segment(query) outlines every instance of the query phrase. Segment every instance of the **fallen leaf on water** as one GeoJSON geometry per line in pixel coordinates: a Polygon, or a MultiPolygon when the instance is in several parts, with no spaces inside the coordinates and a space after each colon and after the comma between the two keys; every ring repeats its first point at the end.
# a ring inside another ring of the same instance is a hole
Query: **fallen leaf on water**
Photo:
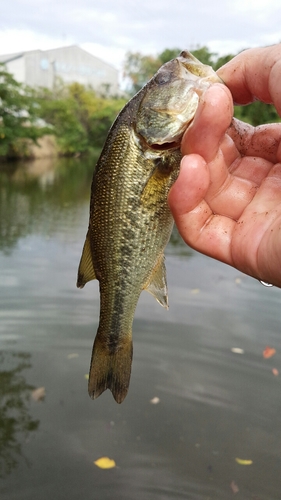
{"type": "Polygon", "coordinates": [[[231,351],[234,353],[239,354],[244,354],[244,349],[242,349],[237,347],[233,347],[232,349],[231,347],[231,351]]]}
{"type": "Polygon", "coordinates": [[[150,402],[151,404],[155,404],[154,405],[159,403],[160,402],[160,398],[156,397],[155,397],[151,399],[150,402]]]}
{"type": "Polygon", "coordinates": [[[254,462],[251,460],[246,459],[235,458],[235,460],[238,464],[243,465],[250,465],[254,462]]]}
{"type": "Polygon", "coordinates": [[[199,293],[200,291],[200,289],[198,288],[194,288],[196,289],[192,289],[191,292],[191,293],[195,295],[199,293]]]}
{"type": "Polygon", "coordinates": [[[235,494],[239,492],[239,489],[235,481],[234,480],[230,483],[230,487],[233,493],[235,494]]]}
{"type": "Polygon", "coordinates": [[[86,380],[89,380],[89,374],[85,374],[84,377],[86,380]]]}
{"type": "Polygon", "coordinates": [[[37,401],[41,401],[45,398],[46,392],[45,388],[44,387],[40,387],[32,391],[31,396],[33,400],[37,402],[37,401]]]}
{"type": "Polygon", "coordinates": [[[73,359],[78,357],[80,356],[76,353],[72,353],[68,354],[67,358],[69,359],[73,359]]]}
{"type": "Polygon", "coordinates": [[[241,282],[241,278],[236,278],[235,281],[236,284],[240,284],[241,282]]]}
{"type": "Polygon", "coordinates": [[[276,351],[277,350],[268,346],[267,345],[263,352],[263,357],[266,359],[270,358],[275,355],[276,351]]]}
{"type": "Polygon", "coordinates": [[[274,376],[278,376],[279,374],[279,373],[278,369],[274,368],[273,367],[272,372],[274,376]]]}
{"type": "Polygon", "coordinates": [[[116,464],[114,460],[107,457],[102,457],[95,461],[94,460],[94,464],[100,468],[103,469],[108,469],[113,468],[117,465],[116,464]]]}

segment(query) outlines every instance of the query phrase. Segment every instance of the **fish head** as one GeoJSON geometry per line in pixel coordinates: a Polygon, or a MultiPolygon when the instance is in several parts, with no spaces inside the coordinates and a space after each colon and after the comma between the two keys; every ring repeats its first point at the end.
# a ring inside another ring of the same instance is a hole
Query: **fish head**
{"type": "Polygon", "coordinates": [[[145,142],[147,146],[153,148],[166,149],[178,147],[183,134],[191,123],[193,119],[197,109],[200,97],[207,88],[213,83],[222,81],[211,67],[203,64],[187,51],[183,51],[179,56],[163,65],[143,89],[143,97],[140,103],[136,117],[135,130],[138,136],[145,142]]]}

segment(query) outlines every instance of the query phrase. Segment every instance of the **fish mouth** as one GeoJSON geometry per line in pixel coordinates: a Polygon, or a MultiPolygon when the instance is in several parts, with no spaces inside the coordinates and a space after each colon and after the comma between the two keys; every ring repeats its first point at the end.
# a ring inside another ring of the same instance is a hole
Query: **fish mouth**
{"type": "Polygon", "coordinates": [[[152,152],[156,152],[173,151],[177,149],[180,149],[181,145],[181,141],[183,134],[183,132],[181,135],[173,140],[160,142],[151,142],[144,137],[140,134],[135,134],[135,139],[137,143],[143,150],[147,152],[151,151],[152,152]]]}
{"type": "Polygon", "coordinates": [[[151,142],[145,141],[147,146],[151,149],[157,151],[163,151],[179,149],[181,146],[181,142],[184,134],[192,124],[194,119],[194,117],[192,117],[192,119],[182,127],[180,133],[179,133],[169,140],[161,142],[151,142]]]}
{"type": "Polygon", "coordinates": [[[166,142],[165,142],[161,144],[153,143],[154,144],[149,144],[149,148],[150,148],[156,151],[175,149],[176,149],[180,148],[181,142],[181,140],[176,140],[178,141],[166,142]]]}
{"type": "Polygon", "coordinates": [[[171,136],[167,136],[164,138],[157,137],[156,133],[154,137],[148,137],[147,134],[140,133],[135,132],[135,137],[145,150],[149,149],[156,152],[166,151],[180,149],[183,136],[188,129],[192,124],[194,119],[194,115],[187,123],[183,123],[178,132],[171,136]]]}

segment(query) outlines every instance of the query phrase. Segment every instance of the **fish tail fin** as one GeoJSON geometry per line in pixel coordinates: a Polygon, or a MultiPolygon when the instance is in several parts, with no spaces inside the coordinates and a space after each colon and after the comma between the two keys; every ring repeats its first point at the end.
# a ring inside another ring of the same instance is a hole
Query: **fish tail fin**
{"type": "Polygon", "coordinates": [[[93,348],[90,371],[89,376],[88,391],[91,398],[95,399],[103,393],[106,389],[110,389],[117,403],[122,403],[126,396],[128,391],[130,379],[133,349],[132,339],[131,335],[125,337],[122,343],[118,342],[118,346],[110,346],[100,338],[99,334],[97,334],[93,348]]]}

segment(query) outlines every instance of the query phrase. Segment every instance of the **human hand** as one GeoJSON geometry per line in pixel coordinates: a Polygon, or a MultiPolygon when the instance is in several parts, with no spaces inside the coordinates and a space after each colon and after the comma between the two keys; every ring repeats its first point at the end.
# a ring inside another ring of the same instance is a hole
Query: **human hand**
{"type": "Polygon", "coordinates": [[[235,103],[246,104],[256,99],[273,104],[281,116],[281,92],[280,88],[281,68],[281,44],[272,47],[248,50],[240,54],[217,72],[228,87],[216,83],[206,91],[202,98],[192,125],[183,137],[182,146],[183,157],[179,176],[169,194],[169,204],[179,231],[183,238],[190,246],[207,255],[222,261],[253,277],[281,287],[281,124],[263,125],[255,128],[232,118],[233,112],[232,95],[235,103]]]}

